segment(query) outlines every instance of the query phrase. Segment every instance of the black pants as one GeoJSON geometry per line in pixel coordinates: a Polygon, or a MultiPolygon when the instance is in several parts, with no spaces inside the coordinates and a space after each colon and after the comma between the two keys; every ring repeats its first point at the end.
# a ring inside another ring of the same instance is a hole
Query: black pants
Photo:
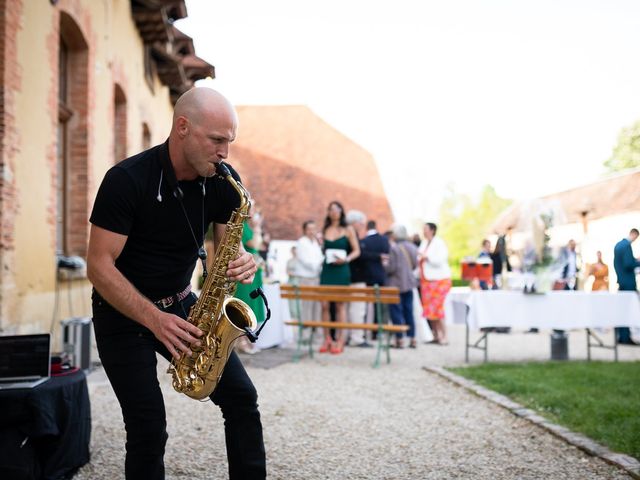
{"type": "MultiPolygon", "coordinates": [[[[615,335],[618,343],[623,344],[634,344],[634,343],[631,337],[631,331],[629,327],[616,327],[614,331],[615,331],[615,335]]],[[[630,289],[632,288],[627,288],[619,287],[619,291],[635,291],[637,288],[630,289]]]]}
{"type": "MultiPolygon", "coordinates": [[[[157,364],[156,351],[169,361],[171,357],[166,348],[149,330],[119,313],[95,293],[93,303],[93,319],[98,350],[102,364],[121,406],[127,435],[126,446],[125,475],[127,479],[164,479],[164,452],[167,439],[165,406],[157,375],[157,364]]],[[[225,423],[225,433],[230,479],[266,479],[266,465],[261,423],[257,402],[257,392],[235,352],[230,357],[218,386],[210,398],[221,409],[225,423]]],[[[169,307],[167,311],[186,318],[188,310],[196,300],[196,296],[192,294],[181,302],[169,307]]]]}

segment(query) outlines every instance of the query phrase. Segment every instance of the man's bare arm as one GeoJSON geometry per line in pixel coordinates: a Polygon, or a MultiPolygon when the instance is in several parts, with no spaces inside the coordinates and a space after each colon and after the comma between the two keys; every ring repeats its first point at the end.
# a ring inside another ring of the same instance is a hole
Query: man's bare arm
{"type": "Polygon", "coordinates": [[[198,342],[197,338],[203,333],[195,326],[175,315],[164,312],[155,307],[153,303],[142,295],[120,272],[115,266],[115,262],[121,253],[127,240],[126,236],[92,225],[91,229],[87,260],[87,274],[89,279],[101,296],[111,305],[123,314],[148,328],[167,348],[175,358],[179,358],[181,352],[190,354],[189,344],[198,342]]]}

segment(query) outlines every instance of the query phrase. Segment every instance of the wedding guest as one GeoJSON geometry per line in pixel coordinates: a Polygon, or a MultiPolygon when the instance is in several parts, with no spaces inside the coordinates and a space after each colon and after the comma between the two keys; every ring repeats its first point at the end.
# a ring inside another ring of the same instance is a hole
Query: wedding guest
{"type": "MultiPolygon", "coordinates": [[[[418,249],[408,238],[406,228],[400,224],[392,228],[391,239],[391,248],[385,268],[387,275],[387,285],[397,287],[400,292],[400,304],[389,304],[389,312],[393,323],[397,325],[406,325],[410,328],[407,333],[410,348],[416,348],[415,327],[413,308],[413,291],[416,284],[413,271],[418,265],[418,249]]],[[[396,348],[403,348],[403,333],[397,333],[395,344],[396,348]]]]}
{"type": "Polygon", "coordinates": [[[491,258],[491,244],[489,240],[487,239],[483,239],[481,245],[481,249],[478,255],[478,259],[489,258],[491,258]]]}
{"type": "Polygon", "coordinates": [[[577,278],[579,270],[579,259],[576,250],[576,242],[572,238],[561,251],[559,261],[562,266],[563,264],[561,280],[564,286],[564,290],[578,290],[578,283],[577,278]]]}
{"type": "Polygon", "coordinates": [[[451,272],[448,263],[448,250],[444,240],[437,236],[437,225],[429,222],[424,225],[424,239],[419,250],[419,259],[421,266],[421,286],[423,310],[423,315],[429,322],[434,334],[434,342],[444,345],[448,344],[446,328],[444,318],[444,301],[451,287],[451,272]]]}
{"type": "Polygon", "coordinates": [[[589,269],[589,275],[594,277],[594,279],[591,290],[594,291],[609,291],[609,270],[607,265],[603,262],[602,258],[602,254],[601,250],[596,252],[597,259],[596,263],[592,264],[589,269]]]}
{"type": "MultiPolygon", "coordinates": [[[[628,236],[617,243],[614,248],[614,267],[617,277],[618,286],[620,291],[637,291],[635,271],[636,268],[640,267],[640,258],[634,258],[632,248],[632,243],[638,238],[639,234],[638,228],[632,228],[628,236]]],[[[627,327],[617,327],[616,332],[618,343],[625,344],[636,344],[631,337],[630,329],[627,327]]]]}
{"type": "MultiPolygon", "coordinates": [[[[238,283],[236,287],[235,297],[240,299],[246,303],[253,311],[259,324],[263,322],[265,318],[264,304],[260,297],[252,298],[249,293],[263,286],[263,280],[264,262],[258,253],[262,243],[262,225],[263,219],[256,206],[253,203],[249,212],[250,217],[243,223],[242,242],[245,251],[254,255],[258,267],[253,282],[249,284],[238,283]]],[[[260,349],[249,341],[246,336],[242,336],[236,343],[236,350],[242,353],[251,354],[257,353],[260,349]]]]}
{"type": "MultiPolygon", "coordinates": [[[[332,201],[328,207],[323,230],[325,260],[323,264],[320,279],[320,285],[351,285],[351,275],[349,263],[360,255],[360,246],[355,232],[352,226],[347,225],[343,206],[338,201],[332,201]]],[[[337,355],[343,351],[345,340],[342,329],[336,329],[336,338],[334,343],[329,329],[325,327],[323,344],[320,348],[320,353],[330,352],[337,355]]],[[[344,302],[336,302],[335,305],[337,322],[346,322],[346,307],[344,302]]],[[[330,316],[330,307],[329,302],[322,302],[322,320],[328,323],[330,316]]]]}
{"type": "Polygon", "coordinates": [[[493,289],[503,288],[504,283],[503,271],[511,272],[512,269],[507,251],[506,240],[505,235],[500,235],[497,240],[493,251],[491,255],[491,258],[493,262],[493,289]]]}
{"type": "Polygon", "coordinates": [[[419,234],[420,233],[414,233],[411,239],[412,242],[418,249],[420,245],[422,240],[419,234]]]}
{"type": "MultiPolygon", "coordinates": [[[[367,218],[363,212],[356,210],[349,210],[346,214],[346,220],[347,224],[352,226],[357,236],[361,252],[360,256],[352,260],[350,264],[351,274],[351,286],[358,288],[366,287],[366,264],[362,254],[364,250],[362,240],[366,234],[366,228],[367,218]]],[[[350,323],[366,323],[367,304],[364,302],[349,302],[347,308],[347,318],[350,323]]],[[[350,345],[366,348],[374,346],[368,342],[364,330],[359,329],[349,330],[349,336],[348,341],[350,345]]]]}
{"type": "Polygon", "coordinates": [[[271,236],[264,226],[262,214],[258,211],[257,213],[258,219],[261,225],[262,230],[262,234],[260,247],[258,251],[258,255],[262,258],[263,262],[262,261],[263,275],[267,278],[271,278],[272,274],[272,265],[270,261],[269,254],[269,249],[271,240],[271,236]]]}
{"type": "MultiPolygon", "coordinates": [[[[525,278],[524,283],[524,290],[530,292],[534,290],[534,282],[535,278],[534,269],[536,263],[539,259],[533,243],[531,239],[528,239],[525,244],[522,255],[521,266],[525,278]]],[[[539,329],[536,327],[532,327],[526,333],[539,333],[539,329]]]]}
{"type": "MultiPolygon", "coordinates": [[[[297,250],[295,245],[291,247],[291,257],[287,260],[286,265],[287,283],[291,285],[296,285],[300,283],[296,276],[296,267],[298,262],[297,255],[297,250]]],[[[289,311],[291,318],[299,319],[300,315],[295,299],[288,300],[289,311]]]]}
{"type": "Polygon", "coordinates": [[[376,284],[380,285],[384,285],[386,278],[386,273],[383,264],[390,250],[389,239],[378,232],[375,220],[369,220],[367,223],[367,231],[365,236],[361,242],[363,247],[361,251],[361,256],[365,263],[366,280],[368,286],[372,286],[376,284]]]}
{"type": "MultiPolygon", "coordinates": [[[[296,242],[297,261],[294,273],[299,285],[308,286],[315,286],[319,284],[319,278],[324,258],[320,244],[317,238],[317,230],[316,223],[312,220],[308,220],[303,223],[302,228],[303,235],[296,242]]],[[[319,302],[305,300],[300,302],[300,315],[303,320],[317,320],[321,318],[320,306],[319,302]]]]}
{"type": "MultiPolygon", "coordinates": [[[[481,245],[481,249],[478,255],[477,260],[477,264],[492,264],[491,253],[491,242],[487,239],[483,239],[481,245]]],[[[491,278],[487,274],[486,278],[477,278],[480,289],[484,290],[488,290],[491,282],[491,278]]]]}
{"type": "MultiPolygon", "coordinates": [[[[360,241],[361,251],[360,255],[364,263],[365,282],[367,286],[384,285],[386,280],[386,273],[382,262],[387,260],[390,249],[388,238],[378,232],[376,222],[370,219],[367,223],[367,231],[365,237],[360,241]]],[[[377,324],[378,322],[378,311],[373,304],[368,304],[367,322],[377,324]]],[[[377,335],[377,331],[372,331],[372,339],[376,339],[377,335]]]]}
{"type": "MultiPolygon", "coordinates": [[[[420,281],[420,274],[419,269],[420,271],[419,265],[418,268],[414,269],[413,275],[414,275],[416,287],[415,290],[416,290],[415,294],[420,304],[422,304],[421,296],[420,281]]],[[[411,238],[412,243],[419,249],[421,244],[422,240],[419,233],[414,233],[411,238]]],[[[428,325],[429,327],[431,332],[431,325],[428,325]]]]}
{"type": "Polygon", "coordinates": [[[297,265],[298,261],[297,256],[297,250],[296,245],[292,246],[290,251],[291,255],[289,259],[287,260],[286,265],[287,281],[289,284],[293,284],[297,282],[296,273],[297,265]]]}

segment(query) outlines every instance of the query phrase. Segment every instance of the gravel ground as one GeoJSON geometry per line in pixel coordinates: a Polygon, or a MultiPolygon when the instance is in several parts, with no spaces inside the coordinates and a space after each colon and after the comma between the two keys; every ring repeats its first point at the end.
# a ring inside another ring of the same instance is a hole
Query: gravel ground
{"type": "MultiPolygon", "coordinates": [[[[491,403],[481,399],[421,368],[426,365],[448,365],[464,363],[464,329],[453,327],[450,346],[420,345],[417,350],[393,350],[391,364],[372,369],[374,350],[350,347],[340,356],[322,355],[293,364],[289,361],[291,352],[283,349],[271,349],[243,359],[260,395],[269,477],[273,479],[564,479],[614,479],[631,478],[624,472],[569,445],[543,430],[491,403]]],[[[194,479],[227,478],[227,469],[221,413],[215,406],[196,402],[174,392],[170,387],[165,362],[161,358],[159,370],[167,406],[169,438],[165,460],[167,479],[194,479]]],[[[92,460],[75,475],[76,480],[123,479],[125,437],[119,406],[100,368],[89,375],[93,417],[92,460]]],[[[550,337],[544,332],[539,334],[492,335],[490,360],[548,359],[550,337]]],[[[578,355],[581,343],[584,351],[584,333],[575,332],[569,351],[578,355]]],[[[625,348],[621,352],[621,359],[640,358],[640,349],[625,348]]],[[[474,353],[475,361],[482,359],[480,353],[474,353]]]]}

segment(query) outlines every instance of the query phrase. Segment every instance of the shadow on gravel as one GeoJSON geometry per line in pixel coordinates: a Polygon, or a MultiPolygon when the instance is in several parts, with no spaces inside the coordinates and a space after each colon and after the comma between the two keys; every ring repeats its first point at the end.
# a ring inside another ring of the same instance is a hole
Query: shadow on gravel
{"type": "Polygon", "coordinates": [[[294,355],[295,349],[291,349],[276,347],[265,349],[253,354],[249,354],[239,353],[239,356],[244,366],[257,368],[270,369],[286,363],[291,363],[294,355]]]}

